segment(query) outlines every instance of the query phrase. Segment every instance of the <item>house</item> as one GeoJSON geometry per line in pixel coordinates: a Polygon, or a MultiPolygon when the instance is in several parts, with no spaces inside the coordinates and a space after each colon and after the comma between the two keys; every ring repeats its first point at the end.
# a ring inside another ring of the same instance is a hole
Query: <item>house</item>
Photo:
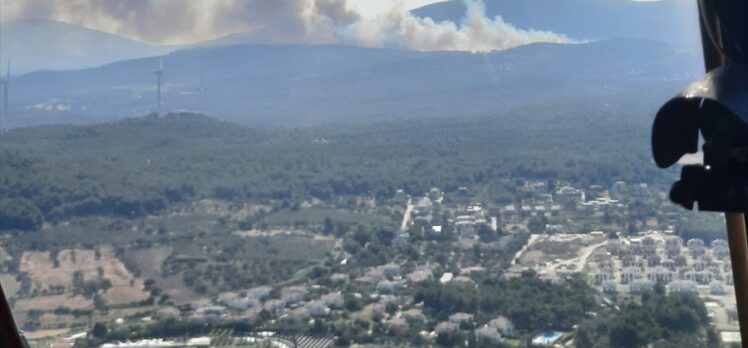
{"type": "Polygon", "coordinates": [[[697,285],[695,282],[686,280],[680,280],[678,281],[674,281],[669,284],[668,288],[671,293],[698,293],[697,285]]]}
{"type": "Polygon", "coordinates": [[[517,333],[516,329],[512,322],[505,316],[500,316],[495,319],[489,321],[488,326],[496,328],[500,333],[502,335],[506,337],[516,337],[517,333]]]}
{"type": "Polygon", "coordinates": [[[449,316],[449,322],[450,322],[458,324],[465,323],[470,323],[474,320],[474,316],[475,315],[466,313],[460,312],[453,314],[449,316]]]}
{"type": "Polygon", "coordinates": [[[641,272],[641,268],[635,266],[631,266],[623,269],[621,273],[621,283],[625,284],[630,283],[642,277],[641,272]]]}
{"type": "Polygon", "coordinates": [[[602,281],[601,287],[603,292],[606,293],[617,293],[618,291],[616,282],[613,280],[607,280],[603,282],[602,281]]]}
{"type": "Polygon", "coordinates": [[[607,252],[598,252],[593,255],[593,258],[594,262],[599,263],[607,263],[611,261],[611,253],[607,252]]]}
{"type": "Polygon", "coordinates": [[[458,196],[463,197],[463,198],[469,196],[470,192],[468,187],[462,186],[463,187],[458,187],[458,193],[457,191],[458,196]]]}
{"type": "Polygon", "coordinates": [[[330,281],[335,284],[340,283],[345,283],[348,281],[349,277],[347,274],[341,273],[335,273],[330,276],[330,281]]]}
{"type": "Polygon", "coordinates": [[[583,191],[569,186],[564,186],[556,191],[555,196],[555,200],[568,209],[573,209],[577,205],[585,200],[585,195],[583,191]]]}
{"type": "Polygon", "coordinates": [[[364,275],[356,279],[355,281],[364,285],[368,285],[374,288],[378,282],[389,278],[390,279],[400,275],[400,267],[396,264],[392,263],[373,268],[364,275]]]}
{"type": "Polygon", "coordinates": [[[602,185],[590,185],[588,190],[590,198],[592,199],[596,199],[602,196],[605,190],[602,185]]]}
{"type": "Polygon", "coordinates": [[[718,239],[713,241],[711,245],[712,249],[712,254],[715,258],[719,260],[723,260],[727,259],[730,255],[729,247],[726,241],[721,239],[718,239]]]}
{"type": "Polygon", "coordinates": [[[444,198],[444,193],[438,188],[434,187],[430,189],[428,193],[428,197],[434,202],[440,204],[442,203],[444,198]]]}
{"type": "Polygon", "coordinates": [[[610,196],[615,199],[622,199],[626,196],[627,190],[626,183],[623,181],[616,181],[612,186],[610,190],[610,196]]]}
{"type": "Polygon", "coordinates": [[[466,276],[462,275],[458,275],[452,279],[452,283],[460,284],[465,285],[474,285],[475,283],[472,279],[466,276]]]}
{"type": "Polygon", "coordinates": [[[650,236],[647,236],[642,239],[642,255],[646,258],[650,257],[656,254],[656,243],[655,239],[650,236]]]}
{"type": "Polygon", "coordinates": [[[484,327],[474,330],[474,335],[477,341],[490,344],[491,343],[495,343],[503,341],[503,339],[501,335],[496,328],[488,326],[484,326],[484,327]]]}
{"type": "Polygon", "coordinates": [[[240,298],[229,300],[224,302],[227,306],[233,309],[240,310],[245,310],[251,307],[253,307],[259,304],[260,300],[255,298],[243,297],[245,298],[240,298]]]}
{"type": "Polygon", "coordinates": [[[344,302],[344,298],[341,292],[337,291],[339,292],[332,292],[327,294],[320,297],[320,301],[327,306],[333,308],[339,308],[343,306],[344,302]]]}
{"type": "Polygon", "coordinates": [[[418,283],[430,279],[433,275],[433,270],[431,266],[426,265],[424,266],[419,266],[414,269],[413,272],[409,273],[406,277],[411,283],[418,283]]]}
{"type": "Polygon", "coordinates": [[[408,199],[407,194],[405,194],[404,190],[400,189],[397,189],[393,198],[393,201],[397,203],[406,203],[407,199],[408,199]]]}
{"type": "Polygon", "coordinates": [[[682,246],[682,238],[675,236],[669,236],[665,238],[665,250],[669,258],[671,258],[676,255],[680,254],[682,246]]]}
{"type": "Polygon", "coordinates": [[[618,256],[621,250],[621,244],[620,240],[616,239],[609,239],[606,243],[606,251],[612,255],[618,256]]]}
{"type": "Polygon", "coordinates": [[[281,300],[285,302],[288,305],[292,305],[298,303],[302,300],[303,296],[306,292],[306,288],[302,286],[293,286],[281,289],[281,300]]]}
{"type": "Polygon", "coordinates": [[[403,335],[407,333],[409,326],[408,322],[404,318],[400,317],[396,317],[387,321],[386,324],[389,332],[396,335],[403,335]]]}
{"type": "Polygon", "coordinates": [[[551,205],[551,206],[550,210],[552,215],[555,216],[559,215],[561,210],[561,205],[551,205]]]}
{"type": "Polygon", "coordinates": [[[392,293],[404,289],[405,285],[404,281],[400,280],[383,280],[376,284],[376,291],[379,293],[392,293]]]}
{"type": "Polygon", "coordinates": [[[285,308],[286,304],[285,302],[279,299],[273,299],[266,301],[263,306],[263,308],[269,312],[277,315],[278,314],[285,308]]]}
{"type": "Polygon", "coordinates": [[[532,211],[532,207],[528,205],[522,205],[520,208],[523,215],[529,215],[532,211]]]}
{"type": "Polygon", "coordinates": [[[474,218],[484,218],[485,216],[485,212],[481,206],[481,205],[477,204],[473,203],[475,204],[468,205],[465,211],[466,213],[474,218]]]}
{"type": "Polygon", "coordinates": [[[704,244],[704,241],[700,239],[689,239],[687,243],[687,247],[689,251],[693,257],[698,257],[704,254],[706,251],[704,244]]]}
{"type": "Polygon", "coordinates": [[[668,259],[661,262],[661,265],[671,271],[675,271],[676,267],[676,263],[675,261],[671,259],[668,259]]]}
{"type": "Polygon", "coordinates": [[[639,197],[648,195],[649,193],[648,184],[644,183],[638,183],[640,184],[633,185],[629,193],[634,196],[639,196],[639,197]]]}
{"type": "Polygon", "coordinates": [[[612,270],[608,269],[597,269],[595,273],[594,274],[594,283],[597,284],[602,284],[608,281],[610,281],[614,278],[612,270]]]}
{"type": "Polygon", "coordinates": [[[322,301],[318,300],[316,301],[312,301],[303,306],[303,307],[310,316],[322,316],[327,315],[330,311],[329,307],[322,301]]]}
{"type": "Polygon", "coordinates": [[[435,332],[438,334],[450,334],[459,331],[459,324],[454,323],[450,321],[445,321],[438,323],[435,328],[435,332]]]}
{"type": "Polygon", "coordinates": [[[660,255],[655,254],[646,258],[647,265],[650,267],[652,267],[659,266],[661,263],[661,259],[660,255]]]}
{"type": "Polygon", "coordinates": [[[650,291],[654,290],[655,282],[647,280],[634,280],[636,281],[633,281],[629,284],[629,288],[630,292],[634,293],[638,293],[643,292],[650,291]]]}
{"type": "Polygon", "coordinates": [[[300,322],[305,320],[309,318],[310,316],[309,312],[304,307],[301,307],[294,309],[285,314],[283,318],[286,319],[297,322],[300,322]]]}
{"type": "Polygon", "coordinates": [[[433,205],[433,203],[429,197],[425,196],[420,199],[415,205],[413,209],[413,213],[416,215],[424,216],[429,215],[432,213],[433,205]]]}
{"type": "Polygon", "coordinates": [[[408,232],[403,232],[399,233],[393,238],[391,242],[393,247],[401,248],[406,246],[409,244],[410,236],[408,232]]]}
{"type": "Polygon", "coordinates": [[[716,281],[712,281],[710,284],[710,294],[715,295],[722,295],[726,294],[726,292],[724,287],[720,282],[716,281]]]}
{"type": "Polygon", "coordinates": [[[426,322],[426,318],[421,309],[416,308],[412,308],[401,313],[401,317],[405,319],[410,323],[422,323],[426,322]]]}
{"type": "Polygon", "coordinates": [[[473,239],[476,235],[476,231],[475,222],[468,220],[464,220],[460,221],[458,220],[455,224],[455,228],[460,238],[469,239],[473,239]]]}
{"type": "Polygon", "coordinates": [[[671,282],[673,278],[673,273],[665,267],[661,266],[650,268],[647,272],[647,279],[651,281],[662,283],[666,284],[671,282]]]}
{"type": "Polygon", "coordinates": [[[503,218],[509,221],[513,221],[516,219],[517,215],[517,211],[515,206],[513,205],[507,205],[502,208],[501,212],[502,218],[503,218]]]}
{"type": "Polygon", "coordinates": [[[204,319],[217,319],[226,316],[226,307],[222,306],[213,305],[209,306],[201,307],[196,310],[194,314],[195,316],[204,319]]]}

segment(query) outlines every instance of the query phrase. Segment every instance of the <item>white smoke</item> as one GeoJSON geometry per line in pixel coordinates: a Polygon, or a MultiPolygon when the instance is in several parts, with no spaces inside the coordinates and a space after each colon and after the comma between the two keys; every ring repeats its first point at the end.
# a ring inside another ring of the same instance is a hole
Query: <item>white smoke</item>
{"type": "Polygon", "coordinates": [[[191,43],[213,39],[236,33],[248,33],[254,37],[262,37],[263,41],[283,43],[340,43],[372,47],[396,47],[422,51],[445,50],[478,51],[500,50],[535,42],[569,43],[568,37],[551,32],[519,29],[503,21],[501,17],[491,18],[486,17],[485,6],[481,0],[465,0],[467,11],[460,23],[436,22],[429,18],[418,18],[398,5],[389,11],[372,18],[365,17],[353,10],[346,0],[65,0],[0,0],[2,8],[2,20],[30,18],[45,18],[75,24],[148,42],[162,44],[191,43]]]}

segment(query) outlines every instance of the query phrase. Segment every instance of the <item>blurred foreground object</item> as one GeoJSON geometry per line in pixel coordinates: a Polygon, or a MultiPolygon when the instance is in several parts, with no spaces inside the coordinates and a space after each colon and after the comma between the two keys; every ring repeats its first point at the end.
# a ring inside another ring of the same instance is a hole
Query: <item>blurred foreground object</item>
{"type": "Polygon", "coordinates": [[[696,205],[700,211],[725,212],[733,270],[734,281],[743,346],[748,348],[748,244],[746,236],[746,213],[748,209],[748,0],[699,0],[701,33],[707,74],[680,94],[666,103],[658,112],[653,125],[652,146],[655,163],[662,168],[672,167],[684,154],[698,152],[699,134],[703,137],[704,164],[700,165],[687,165],[682,168],[680,180],[674,183],[670,193],[671,200],[690,210],[696,205]]]}

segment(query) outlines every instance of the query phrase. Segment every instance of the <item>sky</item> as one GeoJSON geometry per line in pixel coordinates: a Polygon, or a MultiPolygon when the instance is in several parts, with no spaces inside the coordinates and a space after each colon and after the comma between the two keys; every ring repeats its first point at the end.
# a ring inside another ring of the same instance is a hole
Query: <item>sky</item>
{"type": "Polygon", "coordinates": [[[464,0],[466,12],[461,23],[435,22],[429,18],[419,18],[412,15],[408,10],[437,1],[431,0],[64,0],[0,0],[2,20],[41,18],[74,24],[153,44],[192,44],[220,38],[227,35],[241,33],[252,40],[275,43],[342,44],[370,47],[400,48],[420,51],[451,50],[479,52],[505,49],[536,42],[570,43],[569,38],[552,32],[519,29],[497,17],[491,19],[485,15],[485,6],[482,0],[464,0]]]}

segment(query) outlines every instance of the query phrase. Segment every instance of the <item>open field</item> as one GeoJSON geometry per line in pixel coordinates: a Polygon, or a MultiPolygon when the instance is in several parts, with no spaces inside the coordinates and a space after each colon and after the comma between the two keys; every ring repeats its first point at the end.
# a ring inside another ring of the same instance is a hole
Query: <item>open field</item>
{"type": "Polygon", "coordinates": [[[192,302],[200,297],[184,284],[182,277],[173,275],[171,276],[165,276],[162,271],[162,265],[164,261],[173,251],[173,247],[167,246],[158,247],[143,249],[130,249],[125,252],[125,257],[139,269],[143,280],[151,279],[155,281],[156,286],[166,292],[176,304],[182,304],[192,302]]]}
{"type": "Polygon", "coordinates": [[[51,329],[47,330],[40,330],[34,331],[24,332],[24,337],[28,340],[37,340],[45,338],[54,337],[59,336],[68,332],[68,329],[51,329]]]}
{"type": "Polygon", "coordinates": [[[115,305],[141,301],[147,299],[148,295],[143,289],[143,281],[134,277],[125,267],[123,263],[115,255],[111,246],[104,246],[97,250],[75,249],[65,249],[58,252],[56,256],[47,251],[40,252],[36,251],[26,252],[22,254],[20,270],[28,274],[31,280],[31,290],[41,292],[57,287],[61,287],[65,293],[71,293],[73,289],[73,278],[75,272],[81,272],[84,279],[91,279],[97,277],[100,271],[103,277],[111,282],[111,287],[105,292],[103,296],[107,303],[115,305]]]}
{"type": "Polygon", "coordinates": [[[541,264],[548,264],[564,260],[574,259],[582,256],[589,247],[605,241],[605,237],[601,237],[586,235],[556,235],[552,236],[539,236],[531,240],[525,251],[519,258],[519,265],[530,266],[541,264]]]}
{"type": "Polygon", "coordinates": [[[198,294],[204,295],[285,281],[291,278],[299,271],[319,263],[334,247],[335,241],[302,236],[284,235],[261,237],[245,237],[234,234],[207,237],[198,243],[186,241],[173,245],[174,251],[164,260],[162,273],[169,277],[178,276],[182,278],[185,284],[198,294]]]}
{"type": "Polygon", "coordinates": [[[11,298],[15,296],[20,287],[20,285],[17,281],[15,276],[10,274],[0,274],[0,283],[7,298],[11,298]]]}
{"type": "Polygon", "coordinates": [[[27,312],[32,310],[45,311],[49,311],[57,309],[59,307],[63,307],[73,310],[78,310],[93,309],[93,301],[82,296],[76,295],[60,294],[62,295],[53,295],[19,299],[16,303],[14,309],[17,312],[27,312]]]}
{"type": "Polygon", "coordinates": [[[311,233],[307,231],[299,230],[273,229],[265,230],[260,230],[254,229],[252,230],[242,231],[238,231],[234,234],[244,237],[284,237],[282,236],[291,237],[304,237],[322,241],[330,241],[334,240],[334,237],[311,233]]]}
{"type": "Polygon", "coordinates": [[[393,224],[393,222],[389,217],[380,215],[350,211],[341,209],[323,208],[310,208],[294,210],[282,210],[265,217],[260,221],[272,226],[282,225],[280,226],[292,225],[297,222],[303,222],[309,224],[322,224],[327,216],[333,221],[345,223],[357,223],[366,225],[377,224],[393,224]]]}

